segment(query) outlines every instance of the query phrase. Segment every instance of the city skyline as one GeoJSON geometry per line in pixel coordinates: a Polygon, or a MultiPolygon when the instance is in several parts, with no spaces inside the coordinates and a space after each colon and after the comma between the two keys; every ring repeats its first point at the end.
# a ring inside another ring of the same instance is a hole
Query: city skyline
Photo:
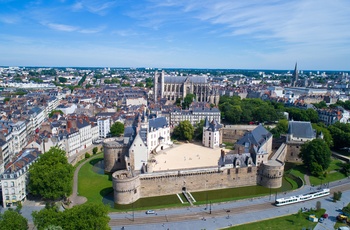
{"type": "Polygon", "coordinates": [[[319,70],[350,70],[347,60],[350,49],[349,39],[350,35],[350,16],[347,12],[350,6],[350,2],[344,1],[284,1],[274,0],[261,2],[256,0],[240,2],[224,0],[217,1],[179,0],[155,0],[131,2],[127,1],[115,1],[83,0],[79,1],[59,0],[47,2],[41,1],[31,1],[24,3],[20,1],[0,0],[0,66],[35,66],[130,67],[173,68],[265,69],[291,69],[295,62],[298,62],[298,69],[319,70]]]}

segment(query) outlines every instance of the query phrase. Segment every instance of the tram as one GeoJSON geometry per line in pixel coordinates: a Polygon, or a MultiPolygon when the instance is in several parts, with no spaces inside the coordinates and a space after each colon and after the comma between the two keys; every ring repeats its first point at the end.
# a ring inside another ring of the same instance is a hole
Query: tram
{"type": "Polygon", "coordinates": [[[285,198],[282,198],[276,199],[275,204],[277,206],[281,206],[296,203],[305,201],[317,198],[324,196],[326,196],[330,194],[330,189],[324,189],[316,191],[301,195],[293,196],[285,198]]]}

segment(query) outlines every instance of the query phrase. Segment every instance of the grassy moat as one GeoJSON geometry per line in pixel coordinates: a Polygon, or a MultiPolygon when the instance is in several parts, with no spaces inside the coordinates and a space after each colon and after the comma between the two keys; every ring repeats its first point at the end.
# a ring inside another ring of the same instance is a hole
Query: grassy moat
{"type": "MultiPolygon", "coordinates": [[[[190,205],[186,201],[182,203],[176,194],[172,195],[161,196],[145,198],[142,198],[129,205],[114,205],[113,198],[112,178],[110,174],[103,174],[103,157],[101,156],[90,160],[80,169],[78,181],[78,189],[79,195],[87,198],[88,202],[99,203],[103,203],[109,206],[111,211],[121,211],[133,209],[138,210],[143,210],[153,208],[153,209],[169,207],[181,207],[190,205]]],[[[195,205],[205,204],[207,201],[216,202],[220,202],[243,199],[251,198],[270,194],[274,196],[279,193],[294,189],[296,189],[298,185],[289,178],[285,178],[283,181],[283,187],[276,189],[271,189],[260,186],[252,186],[236,188],[232,188],[191,193],[197,202],[196,201],[195,205]]]]}

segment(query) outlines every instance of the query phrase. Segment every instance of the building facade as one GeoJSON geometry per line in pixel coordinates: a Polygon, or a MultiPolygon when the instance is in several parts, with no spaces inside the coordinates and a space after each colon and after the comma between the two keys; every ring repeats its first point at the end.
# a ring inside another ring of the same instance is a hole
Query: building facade
{"type": "Polygon", "coordinates": [[[206,102],[218,105],[219,101],[219,93],[211,86],[207,80],[207,76],[165,76],[165,72],[163,71],[159,73],[155,71],[154,82],[154,101],[156,102],[165,97],[169,101],[175,103],[177,99],[183,99],[189,94],[194,94],[197,101],[200,102],[206,102]]]}
{"type": "Polygon", "coordinates": [[[27,190],[28,178],[28,171],[30,166],[37,160],[41,153],[35,149],[25,149],[15,161],[8,166],[4,173],[0,176],[1,180],[2,193],[3,207],[10,207],[17,204],[17,202],[24,201],[28,192],[27,190]]]}

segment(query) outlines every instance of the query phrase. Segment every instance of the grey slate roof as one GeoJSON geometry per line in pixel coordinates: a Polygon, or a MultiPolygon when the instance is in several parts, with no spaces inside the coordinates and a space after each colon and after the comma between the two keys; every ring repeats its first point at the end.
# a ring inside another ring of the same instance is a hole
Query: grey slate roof
{"type": "Polygon", "coordinates": [[[165,76],[164,78],[164,82],[167,83],[174,83],[181,84],[183,83],[188,79],[190,83],[199,84],[203,84],[207,83],[207,77],[203,76],[193,76],[189,77],[179,76],[165,76]]]}
{"type": "Polygon", "coordinates": [[[312,128],[311,123],[312,122],[298,121],[289,121],[288,128],[288,134],[292,134],[294,136],[292,137],[307,138],[315,138],[316,136],[315,130],[312,128]]]}
{"type": "Polygon", "coordinates": [[[255,129],[248,133],[240,139],[237,143],[237,144],[241,145],[245,145],[247,142],[254,145],[261,146],[272,134],[269,132],[260,124],[260,125],[255,128],[255,129]]]}
{"type": "Polygon", "coordinates": [[[157,117],[159,118],[154,118],[149,120],[149,126],[150,130],[152,128],[156,129],[161,128],[168,126],[168,123],[165,117],[157,117]]]}

